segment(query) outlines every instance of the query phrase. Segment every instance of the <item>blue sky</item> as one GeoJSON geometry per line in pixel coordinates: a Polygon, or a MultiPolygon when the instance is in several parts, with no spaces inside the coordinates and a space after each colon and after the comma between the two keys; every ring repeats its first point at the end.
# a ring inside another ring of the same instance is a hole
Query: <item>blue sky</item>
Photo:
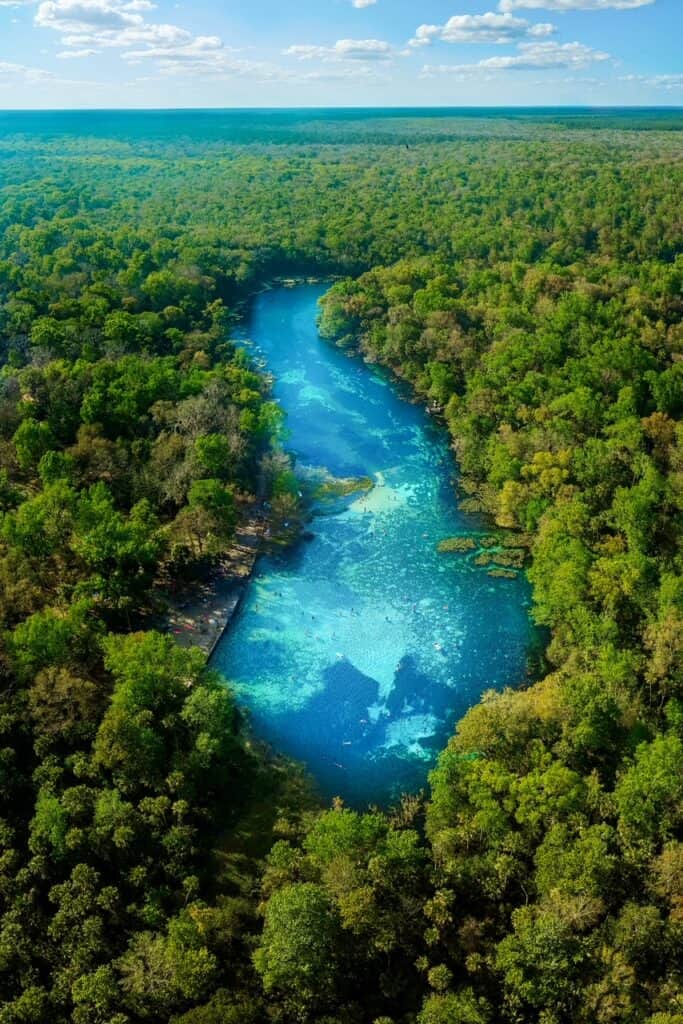
{"type": "Polygon", "coordinates": [[[683,105],[683,0],[419,0],[294,0],[234,0],[228,3],[191,0],[0,0],[0,108],[241,106],[528,105],[569,104],[610,105],[683,105]]]}

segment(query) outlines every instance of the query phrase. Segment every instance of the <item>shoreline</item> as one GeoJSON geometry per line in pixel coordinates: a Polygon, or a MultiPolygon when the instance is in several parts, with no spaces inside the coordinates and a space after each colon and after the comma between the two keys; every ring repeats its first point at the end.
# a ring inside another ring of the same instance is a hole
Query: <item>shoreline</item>
{"type": "MultiPolygon", "coordinates": [[[[208,664],[220,640],[235,616],[243,600],[260,554],[264,551],[273,527],[272,518],[260,501],[238,526],[231,549],[218,558],[198,580],[188,584],[176,597],[165,591],[167,610],[156,618],[159,630],[173,637],[178,645],[185,648],[196,647],[203,652],[208,664]]],[[[295,275],[291,277],[274,277],[264,282],[237,305],[237,321],[244,321],[244,315],[256,296],[275,287],[293,288],[301,284],[313,284],[341,279],[336,276],[295,275]]]]}
{"type": "MultiPolygon", "coordinates": [[[[164,618],[165,632],[170,632],[181,647],[197,647],[204,652],[208,665],[217,646],[241,605],[254,572],[259,555],[264,552],[273,524],[268,514],[261,505],[257,510],[252,512],[237,530],[232,548],[213,565],[202,579],[188,589],[187,600],[173,604],[164,618]]],[[[341,279],[335,276],[296,275],[291,277],[276,277],[263,283],[259,288],[252,291],[244,303],[245,311],[257,295],[278,286],[292,288],[302,284],[313,284],[341,279]]]]}
{"type": "Polygon", "coordinates": [[[217,645],[241,604],[259,556],[262,552],[270,519],[260,506],[248,515],[237,529],[232,547],[214,563],[202,578],[191,584],[175,598],[167,596],[168,608],[161,618],[160,631],[172,635],[178,645],[185,648],[194,647],[201,649],[208,663],[217,645]]]}

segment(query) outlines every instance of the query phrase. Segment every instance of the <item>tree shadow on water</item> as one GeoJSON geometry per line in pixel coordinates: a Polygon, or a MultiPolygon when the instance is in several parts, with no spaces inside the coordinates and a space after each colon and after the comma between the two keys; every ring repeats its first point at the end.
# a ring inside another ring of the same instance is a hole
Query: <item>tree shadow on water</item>
{"type": "Polygon", "coordinates": [[[271,718],[261,726],[276,746],[307,764],[325,796],[342,795],[351,803],[361,806],[369,802],[388,803],[405,791],[414,791],[424,786],[433,758],[421,757],[409,747],[418,743],[423,750],[434,754],[442,746],[448,730],[449,711],[454,696],[448,687],[419,671],[414,656],[404,656],[397,666],[390,695],[382,702],[379,682],[361,672],[345,659],[340,659],[323,671],[324,687],[300,709],[283,712],[275,721],[271,718]],[[438,722],[434,735],[422,735],[428,715],[438,722]]]}

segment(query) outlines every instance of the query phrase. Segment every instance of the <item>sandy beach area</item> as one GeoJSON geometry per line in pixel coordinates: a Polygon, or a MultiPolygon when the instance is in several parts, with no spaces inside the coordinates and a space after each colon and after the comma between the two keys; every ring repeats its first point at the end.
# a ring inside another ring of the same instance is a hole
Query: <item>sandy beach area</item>
{"type": "Polygon", "coordinates": [[[268,524],[268,519],[259,512],[247,519],[236,531],[235,542],[230,552],[221,558],[202,581],[181,594],[176,599],[170,598],[168,611],[164,618],[160,629],[173,635],[177,643],[184,647],[197,647],[204,651],[208,660],[241,601],[263,543],[268,524]]]}

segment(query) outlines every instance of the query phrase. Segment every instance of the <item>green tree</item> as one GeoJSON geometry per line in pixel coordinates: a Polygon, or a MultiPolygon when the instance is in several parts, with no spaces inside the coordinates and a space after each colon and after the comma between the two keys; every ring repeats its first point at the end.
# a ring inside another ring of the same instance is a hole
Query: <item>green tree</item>
{"type": "Polygon", "coordinates": [[[29,417],[23,420],[13,437],[18,463],[23,470],[35,469],[43,456],[54,447],[55,440],[49,425],[29,417]]]}
{"type": "Polygon", "coordinates": [[[324,889],[314,883],[300,883],[286,886],[272,896],[266,908],[263,933],[259,946],[254,955],[254,964],[261,978],[265,991],[283,999],[296,1019],[306,1020],[313,1013],[333,1004],[340,968],[340,925],[331,902],[324,889]]]}

